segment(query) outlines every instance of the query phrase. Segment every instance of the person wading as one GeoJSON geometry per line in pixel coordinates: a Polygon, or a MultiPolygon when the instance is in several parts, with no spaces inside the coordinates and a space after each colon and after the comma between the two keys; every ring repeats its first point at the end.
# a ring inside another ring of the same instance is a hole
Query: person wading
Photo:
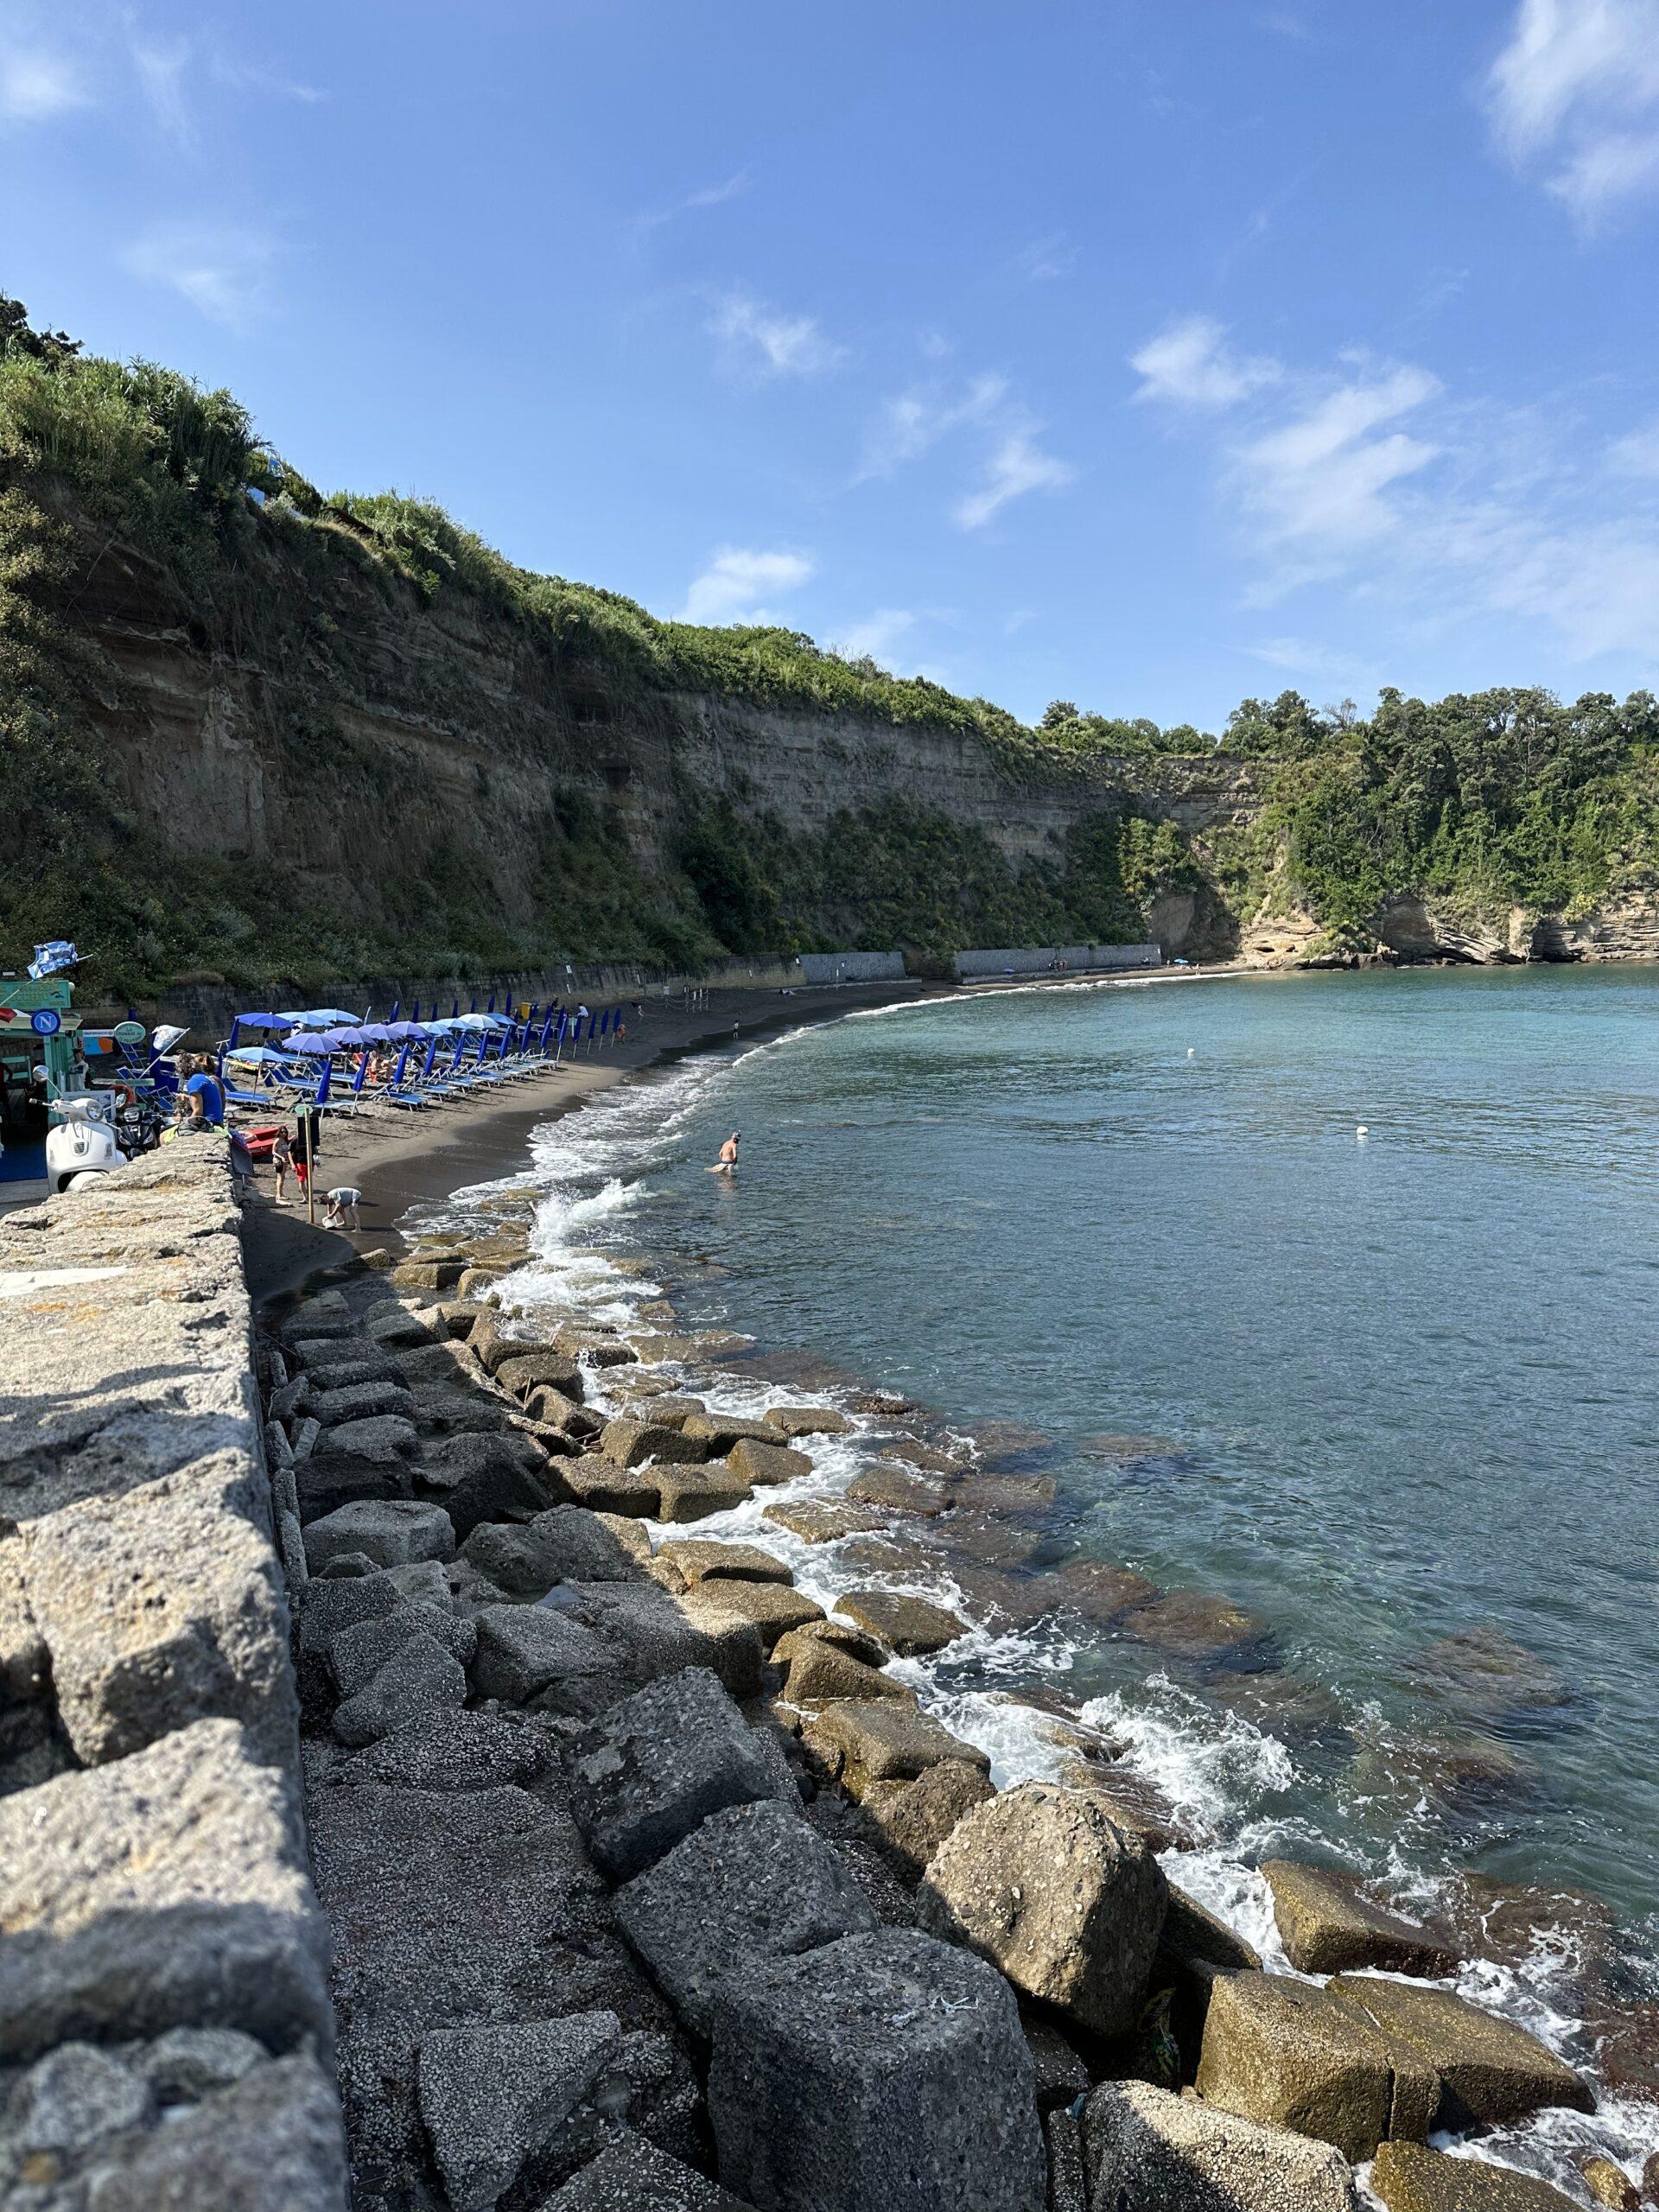
{"type": "Polygon", "coordinates": [[[733,1132],[721,1147],[718,1163],[709,1172],[729,1175],[735,1172],[739,1157],[740,1133],[733,1132]]]}

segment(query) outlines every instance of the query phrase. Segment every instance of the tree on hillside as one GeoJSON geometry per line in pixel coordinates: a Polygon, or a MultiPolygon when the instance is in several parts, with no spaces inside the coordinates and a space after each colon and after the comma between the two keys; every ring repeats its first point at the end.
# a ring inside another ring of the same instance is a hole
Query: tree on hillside
{"type": "Polygon", "coordinates": [[[61,332],[36,332],[30,327],[23,302],[0,293],[0,358],[31,358],[50,365],[80,354],[80,343],[61,332]]]}

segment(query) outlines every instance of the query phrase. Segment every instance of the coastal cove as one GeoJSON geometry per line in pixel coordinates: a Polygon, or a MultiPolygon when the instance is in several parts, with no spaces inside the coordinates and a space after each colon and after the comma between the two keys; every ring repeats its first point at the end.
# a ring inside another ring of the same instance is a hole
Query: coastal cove
{"type": "MultiPolygon", "coordinates": [[[[1561,1892],[1506,1955],[1465,1967],[1465,1990],[1557,2037],[1580,2063],[1616,2013],[1652,2003],[1653,1808],[1642,1715],[1651,1669],[1650,1396],[1643,1366],[1659,1179],[1645,1029],[1659,976],[1630,969],[1211,979],[1184,988],[1044,986],[900,1007],[647,1072],[531,1137],[532,1166],[417,1208],[415,1230],[460,1234],[503,1188],[541,1192],[532,1264],[500,1286],[532,1331],[537,1309],[575,1303],[626,1326],[738,1332],[747,1344],[690,1347],[683,1386],[747,1412],[801,1393],[847,1404],[882,1388],[920,1408],[904,1426],[990,1482],[986,1509],[808,1546],[767,1520],[765,1492],[697,1533],[765,1543],[816,1599],[876,1584],[954,1604],[976,1633],[938,1658],[894,1662],[948,1726],[993,1753],[1000,1783],[1058,1773],[1065,1757],[1039,1707],[1096,1731],[1179,1830],[1170,1872],[1271,1955],[1272,1910],[1254,1865],[1274,1854],[1341,1859],[1427,1912],[1447,1910],[1452,1870],[1510,1891],[1561,1892]],[[1141,1628],[1101,1594],[1122,1569],[1178,1601],[1141,1628]],[[745,1130],[745,1164],[733,1189],[702,1173],[730,1126],[745,1130]],[[1070,1582],[1071,1606],[1016,1602],[1051,1574],[1070,1582]],[[1574,1977],[1591,1951],[1603,1973],[1593,2005],[1574,1977]]],[[[810,1494],[835,1498],[888,1448],[892,1423],[861,1418],[861,1437],[815,1441],[810,1494]]],[[[1525,2129],[1514,2155],[1569,2187],[1589,2124],[1556,2113],[1525,2129]]],[[[1652,2108],[1623,2097],[1603,2112],[1621,2156],[1651,2149],[1652,2108]]]]}

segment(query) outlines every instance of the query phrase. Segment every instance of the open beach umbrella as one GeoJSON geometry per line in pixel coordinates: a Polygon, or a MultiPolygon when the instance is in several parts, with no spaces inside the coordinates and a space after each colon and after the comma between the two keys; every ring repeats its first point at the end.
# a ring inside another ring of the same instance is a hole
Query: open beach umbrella
{"type": "Polygon", "coordinates": [[[365,1022],[359,1027],[353,1033],[354,1039],[360,1041],[382,1043],[392,1041],[393,1033],[387,1024],[370,1024],[365,1022]]]}
{"type": "Polygon", "coordinates": [[[282,1065],[288,1063],[289,1054],[263,1046],[256,1046],[227,1052],[225,1057],[228,1063],[263,1065],[272,1064],[282,1065]]]}
{"type": "Polygon", "coordinates": [[[286,1030],[295,1026],[294,1017],[267,1012],[254,1012],[238,1015],[235,1019],[237,1026],[243,1028],[258,1030],[286,1030]]]}
{"type": "Polygon", "coordinates": [[[391,1020],[385,1026],[388,1037],[394,1039],[410,1039],[425,1034],[423,1027],[415,1020],[391,1020]]]}

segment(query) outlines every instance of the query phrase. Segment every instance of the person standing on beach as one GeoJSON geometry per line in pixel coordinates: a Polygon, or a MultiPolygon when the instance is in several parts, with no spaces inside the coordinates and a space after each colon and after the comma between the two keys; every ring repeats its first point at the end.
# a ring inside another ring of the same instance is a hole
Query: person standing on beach
{"type": "Polygon", "coordinates": [[[270,1160],[276,1179],[275,1203],[279,1205],[286,1205],[285,1187],[287,1177],[295,1169],[289,1137],[285,1129],[278,1128],[273,1139],[270,1160]]]}
{"type": "Polygon", "coordinates": [[[733,1132],[721,1146],[717,1166],[710,1172],[729,1175],[734,1173],[738,1163],[740,1133],[733,1132]]]}
{"type": "Polygon", "coordinates": [[[302,1106],[296,1109],[295,1133],[291,1147],[291,1159],[301,1194],[305,1193],[320,1150],[321,1116],[315,1107],[302,1106]]]}

